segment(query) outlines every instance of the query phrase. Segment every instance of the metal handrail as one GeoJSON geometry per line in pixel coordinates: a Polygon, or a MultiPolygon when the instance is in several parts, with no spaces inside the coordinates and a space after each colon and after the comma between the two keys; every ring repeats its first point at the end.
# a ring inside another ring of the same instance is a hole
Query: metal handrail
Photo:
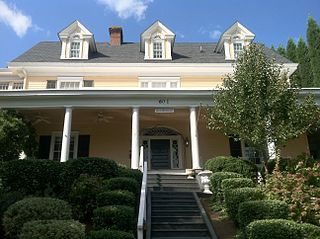
{"type": "MultiPolygon", "coordinates": [[[[142,158],[142,163],[143,161],[143,147],[141,147],[140,150],[140,163],[143,165],[140,170],[143,172],[142,182],[141,189],[140,199],[139,210],[137,228],[137,239],[143,239],[144,237],[144,227],[146,220],[146,211],[147,191],[147,162],[145,162],[142,164],[141,161],[142,158]]],[[[140,164],[139,167],[140,168],[140,164]]]]}

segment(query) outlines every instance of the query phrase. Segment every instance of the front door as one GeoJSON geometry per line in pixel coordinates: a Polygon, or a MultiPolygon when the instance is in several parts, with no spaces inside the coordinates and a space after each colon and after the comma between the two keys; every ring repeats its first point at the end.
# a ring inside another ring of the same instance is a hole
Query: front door
{"type": "Polygon", "coordinates": [[[150,150],[151,164],[151,168],[154,169],[170,169],[171,167],[171,162],[170,139],[151,139],[150,142],[150,150]]]}

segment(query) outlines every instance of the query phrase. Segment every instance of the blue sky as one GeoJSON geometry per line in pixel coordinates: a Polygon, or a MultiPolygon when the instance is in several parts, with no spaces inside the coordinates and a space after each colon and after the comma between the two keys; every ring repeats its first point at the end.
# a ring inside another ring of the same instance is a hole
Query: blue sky
{"type": "Polygon", "coordinates": [[[277,47],[280,43],[285,45],[289,37],[297,39],[301,36],[305,38],[307,18],[312,15],[320,24],[320,0],[241,0],[231,0],[227,1],[217,0],[50,0],[0,0],[0,67],[6,67],[7,62],[13,59],[40,41],[58,41],[57,33],[76,19],[80,20],[87,28],[95,34],[96,41],[109,41],[108,32],[108,27],[112,25],[121,25],[124,29],[124,40],[137,42],[141,32],[156,20],[160,20],[177,34],[176,42],[216,42],[223,31],[238,20],[250,30],[256,34],[255,42],[261,42],[269,46],[273,44],[277,47]]]}

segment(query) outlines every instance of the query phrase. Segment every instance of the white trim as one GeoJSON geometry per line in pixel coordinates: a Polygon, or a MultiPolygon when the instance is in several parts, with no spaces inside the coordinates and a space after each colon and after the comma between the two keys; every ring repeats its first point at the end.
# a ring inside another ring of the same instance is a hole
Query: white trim
{"type": "Polygon", "coordinates": [[[173,77],[165,76],[163,77],[139,77],[139,87],[142,89],[177,89],[181,87],[181,84],[180,77],[173,77]],[[153,87],[153,83],[165,83],[165,87],[153,87]],[[172,82],[173,83],[176,83],[176,87],[171,87],[172,82]],[[146,83],[147,87],[143,87],[142,85],[146,83]]]}
{"type": "MultiPolygon", "coordinates": [[[[62,132],[60,131],[55,131],[51,133],[50,149],[49,154],[49,159],[52,160],[53,160],[53,154],[55,139],[57,136],[62,137],[62,132]]],[[[71,137],[74,137],[74,149],[73,158],[76,159],[77,157],[78,148],[78,144],[79,132],[77,131],[72,131],[71,133],[71,137]]]]}

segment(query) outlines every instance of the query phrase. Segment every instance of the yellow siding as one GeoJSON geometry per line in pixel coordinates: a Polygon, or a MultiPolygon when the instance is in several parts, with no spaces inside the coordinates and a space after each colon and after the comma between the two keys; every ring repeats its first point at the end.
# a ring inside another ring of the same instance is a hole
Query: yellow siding
{"type": "Polygon", "coordinates": [[[223,82],[223,77],[221,76],[182,76],[181,79],[181,87],[215,87],[219,85],[223,82]]]}
{"type": "Polygon", "coordinates": [[[46,89],[47,80],[56,80],[56,77],[28,77],[27,84],[27,89],[36,89],[34,90],[41,89],[46,89]]]}
{"type": "Polygon", "coordinates": [[[85,80],[94,80],[94,87],[138,87],[138,77],[134,76],[114,76],[100,77],[87,76],[89,77],[84,77],[85,80]]]}
{"type": "Polygon", "coordinates": [[[292,158],[297,156],[303,154],[303,153],[308,154],[311,152],[309,150],[307,137],[304,133],[304,135],[302,135],[296,139],[289,141],[286,146],[282,149],[282,156],[285,157],[292,157],[292,158]]]}

